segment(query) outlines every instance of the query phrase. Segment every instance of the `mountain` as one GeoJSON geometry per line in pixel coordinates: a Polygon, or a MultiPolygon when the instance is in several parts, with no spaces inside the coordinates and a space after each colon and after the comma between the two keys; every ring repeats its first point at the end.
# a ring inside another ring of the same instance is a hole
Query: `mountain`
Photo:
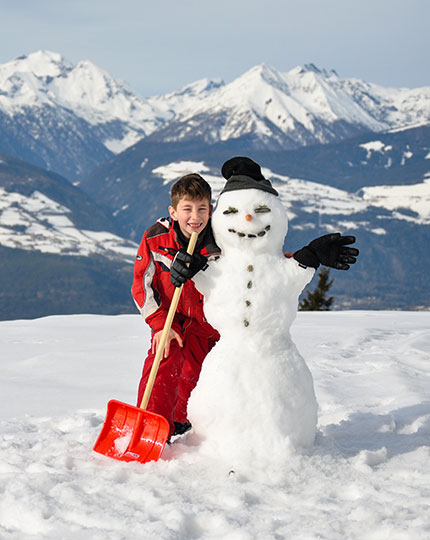
{"type": "Polygon", "coordinates": [[[0,65],[0,151],[60,174],[74,182],[84,178],[99,165],[146,137],[155,142],[198,142],[202,144],[231,143],[254,150],[283,150],[341,141],[364,133],[385,131],[430,122],[430,88],[408,89],[390,89],[355,79],[342,79],[333,71],[321,70],[312,64],[301,66],[284,73],[264,64],[259,65],[227,84],[219,80],[202,79],[169,94],[144,98],[137,95],[124,83],[113,79],[108,73],[86,60],[73,64],[55,52],[39,51],[0,65]]]}
{"type": "Polygon", "coordinates": [[[132,268],[136,247],[134,243],[118,236],[114,219],[95,203],[87,195],[60,176],[43,170],[4,154],[0,154],[0,255],[1,259],[0,276],[2,287],[0,294],[0,319],[7,319],[34,317],[57,313],[93,312],[104,313],[126,312],[131,310],[130,288],[132,268]]]}
{"type": "Polygon", "coordinates": [[[333,71],[321,70],[312,64],[296,68],[284,74],[273,68],[263,64],[254,67],[230,83],[215,89],[203,99],[199,99],[186,110],[181,111],[152,134],[152,139],[166,142],[199,140],[211,144],[223,141],[242,140],[249,148],[281,150],[340,141],[367,132],[376,132],[430,122],[430,88],[414,89],[390,89],[356,79],[342,79],[333,71]]]}
{"type": "Polygon", "coordinates": [[[155,129],[165,118],[167,114],[154,110],[148,101],[137,96],[124,83],[116,81],[104,71],[87,60],[73,65],[58,54],[46,51],[39,51],[27,56],[23,56],[0,66],[0,150],[45,168],[62,174],[71,180],[78,179],[117,152],[127,147],[155,129]]]}

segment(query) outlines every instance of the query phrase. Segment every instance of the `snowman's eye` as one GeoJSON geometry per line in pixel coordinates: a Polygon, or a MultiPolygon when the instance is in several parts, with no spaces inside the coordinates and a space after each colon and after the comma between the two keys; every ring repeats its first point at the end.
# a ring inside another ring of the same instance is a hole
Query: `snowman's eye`
{"type": "Polygon", "coordinates": [[[230,206],[227,210],[223,211],[223,215],[224,213],[225,215],[238,213],[238,209],[235,208],[230,206]]]}
{"type": "Polygon", "coordinates": [[[261,205],[254,209],[255,214],[256,213],[264,213],[271,212],[271,209],[268,207],[264,205],[261,205]]]}

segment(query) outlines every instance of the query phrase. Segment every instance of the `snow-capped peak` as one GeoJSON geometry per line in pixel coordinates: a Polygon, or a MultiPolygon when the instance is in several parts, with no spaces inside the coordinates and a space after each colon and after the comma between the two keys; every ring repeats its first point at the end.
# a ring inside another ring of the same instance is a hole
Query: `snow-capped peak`
{"type": "Polygon", "coordinates": [[[235,86],[246,88],[248,95],[251,93],[255,93],[261,90],[261,85],[263,84],[274,88],[282,92],[286,92],[287,90],[284,79],[281,73],[275,68],[264,63],[257,65],[250,69],[245,73],[236,79],[231,84],[235,86]]]}
{"type": "Polygon", "coordinates": [[[334,72],[321,71],[314,66],[310,69],[297,68],[291,72],[283,73],[264,63],[252,68],[228,84],[217,89],[182,112],[177,120],[175,137],[183,138],[190,134],[201,134],[207,141],[226,140],[247,135],[285,147],[286,139],[290,138],[295,146],[335,140],[336,134],[333,124],[340,122],[351,125],[350,131],[354,134],[360,129],[377,131],[386,128],[386,125],[376,120],[357,104],[350,92],[346,91],[342,82],[334,72]]]}
{"type": "Polygon", "coordinates": [[[203,94],[207,94],[220,87],[224,85],[224,82],[220,79],[215,79],[203,78],[187,85],[180,89],[168,95],[169,96],[184,96],[186,95],[195,97],[203,94]]]}
{"type": "MultiPolygon", "coordinates": [[[[56,139],[58,128],[81,134],[84,130],[82,120],[87,124],[88,134],[112,152],[117,153],[134,144],[140,139],[160,130],[159,139],[172,142],[193,138],[212,143],[247,137],[248,143],[257,148],[286,149],[313,144],[334,142],[369,131],[376,132],[430,121],[430,88],[414,89],[389,89],[355,79],[341,79],[334,70],[327,70],[310,63],[284,73],[264,63],[253,67],[226,85],[221,79],[200,79],[168,94],[146,98],[139,97],[124,83],[111,77],[107,72],[86,59],[74,64],[54,52],[41,50],[18,58],[0,66],[0,111],[12,118],[21,127],[32,121],[32,146],[36,138],[42,146],[36,150],[39,155],[56,139]]],[[[71,169],[74,174],[83,175],[74,164],[65,168],[54,165],[55,158],[46,159],[47,166],[69,177],[71,169]]]]}
{"type": "Polygon", "coordinates": [[[298,76],[299,75],[303,75],[307,73],[313,73],[322,75],[328,77],[334,75],[338,77],[337,72],[333,69],[329,70],[321,69],[312,63],[307,63],[302,66],[298,66],[287,72],[292,75],[298,76]]]}
{"type": "Polygon", "coordinates": [[[14,60],[3,65],[1,69],[5,69],[9,68],[12,73],[20,72],[23,73],[31,73],[37,77],[56,77],[61,75],[66,71],[72,68],[72,64],[58,53],[45,50],[39,50],[27,55],[23,55],[18,57],[14,60]]]}
{"type": "Polygon", "coordinates": [[[297,67],[285,73],[264,63],[255,66],[228,84],[224,85],[188,104],[188,108],[183,107],[173,119],[172,130],[169,140],[178,140],[190,137],[201,137],[208,142],[224,141],[245,136],[250,137],[257,146],[290,148],[310,144],[325,143],[353,136],[365,131],[383,131],[395,126],[409,125],[421,121],[430,121],[430,89],[413,90],[403,89],[386,89],[355,79],[343,79],[333,70],[322,69],[312,64],[297,67]]]}
{"type": "Polygon", "coordinates": [[[276,77],[279,73],[275,68],[265,63],[261,63],[254,66],[244,73],[238,78],[246,78],[259,77],[263,79],[269,79],[272,77],[276,77]]]}
{"type": "Polygon", "coordinates": [[[155,96],[148,98],[148,102],[158,110],[163,111],[171,119],[180,114],[186,110],[195,108],[196,104],[201,101],[220,88],[224,86],[224,82],[218,78],[213,79],[203,78],[187,85],[173,92],[159,96],[155,96]]]}
{"type": "Polygon", "coordinates": [[[0,86],[2,89],[2,94],[0,97],[0,109],[9,114],[13,114],[19,108],[37,105],[43,103],[49,103],[51,99],[47,88],[52,81],[60,77],[64,77],[72,69],[72,65],[64,60],[59,54],[48,51],[38,51],[31,54],[21,56],[7,63],[0,66],[0,86]]]}
{"type": "Polygon", "coordinates": [[[2,91],[0,98],[0,110],[11,116],[22,113],[29,107],[39,108],[48,107],[57,114],[60,110],[73,111],[78,117],[95,126],[112,122],[122,124],[120,139],[103,141],[108,148],[115,151],[120,151],[156,129],[170,116],[130,90],[125,83],[114,79],[104,70],[87,60],[81,61],[75,65],[62,57],[60,54],[48,51],[39,51],[21,57],[0,66],[0,87],[2,91]]]}
{"type": "Polygon", "coordinates": [[[89,61],[85,60],[80,62],[70,70],[67,77],[61,77],[54,81],[51,87],[56,96],[57,100],[74,109],[86,109],[88,113],[98,111],[107,118],[132,121],[131,109],[134,104],[135,109],[144,106],[146,115],[150,115],[151,109],[145,102],[136,96],[122,83],[115,80],[106,72],[89,61]]]}
{"type": "Polygon", "coordinates": [[[100,123],[99,113],[103,114],[103,121],[117,119],[138,124],[155,116],[154,112],[145,100],[136,95],[123,83],[115,80],[105,71],[88,60],[81,61],[75,65],[64,59],[61,55],[47,51],[38,51],[27,56],[23,56],[0,67],[0,82],[10,100],[15,107],[28,105],[28,97],[31,93],[36,103],[43,103],[70,108],[76,112],[85,111],[85,119],[93,123],[100,123]]]}

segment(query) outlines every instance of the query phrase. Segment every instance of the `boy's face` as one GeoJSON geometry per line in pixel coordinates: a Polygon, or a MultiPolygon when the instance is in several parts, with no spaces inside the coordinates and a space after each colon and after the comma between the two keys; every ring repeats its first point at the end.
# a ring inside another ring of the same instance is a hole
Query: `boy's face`
{"type": "Polygon", "coordinates": [[[186,238],[190,238],[192,232],[196,232],[200,233],[206,226],[209,220],[212,210],[212,206],[207,199],[197,199],[193,200],[183,197],[185,198],[180,199],[176,207],[169,206],[169,212],[172,219],[178,222],[181,231],[186,238]]]}

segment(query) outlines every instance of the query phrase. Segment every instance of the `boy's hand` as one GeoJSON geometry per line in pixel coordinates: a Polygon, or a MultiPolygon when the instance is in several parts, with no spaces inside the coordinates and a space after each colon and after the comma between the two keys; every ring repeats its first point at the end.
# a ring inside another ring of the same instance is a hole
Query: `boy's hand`
{"type": "Polygon", "coordinates": [[[294,257],[299,263],[309,267],[318,268],[319,264],[341,270],[349,270],[350,264],[354,264],[359,253],[357,248],[344,247],[350,244],[353,244],[356,240],[354,236],[343,236],[339,233],[333,233],[318,238],[312,241],[309,245],[294,253],[294,257]]]}
{"type": "Polygon", "coordinates": [[[183,247],[177,253],[173,261],[170,269],[171,281],[175,287],[179,287],[194,276],[199,270],[204,269],[207,265],[207,258],[200,254],[189,255],[183,247]]]}
{"type": "MultiPolygon", "coordinates": [[[[170,344],[173,339],[176,339],[180,347],[183,347],[183,341],[181,335],[173,329],[170,329],[166,342],[164,353],[164,357],[167,357],[170,351],[170,344]]],[[[162,333],[162,330],[154,334],[152,342],[152,354],[156,354],[157,349],[160,342],[162,333]]]]}

